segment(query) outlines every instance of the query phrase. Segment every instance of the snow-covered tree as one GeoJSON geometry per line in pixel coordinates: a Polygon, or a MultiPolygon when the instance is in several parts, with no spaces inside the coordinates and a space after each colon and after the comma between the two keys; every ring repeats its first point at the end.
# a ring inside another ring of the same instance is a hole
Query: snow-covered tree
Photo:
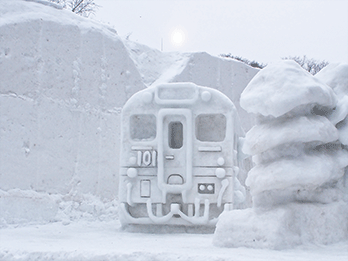
{"type": "Polygon", "coordinates": [[[246,183],[250,188],[255,206],[271,205],[294,201],[327,202],[335,200],[339,192],[334,189],[336,183],[344,174],[344,168],[348,162],[348,157],[338,144],[338,131],[332,123],[326,117],[335,107],[337,102],[333,91],[329,87],[312,76],[293,61],[284,61],[268,66],[257,74],[241,95],[241,105],[245,110],[258,116],[259,124],[255,126],[247,133],[244,145],[244,152],[253,156],[256,165],[249,173],[246,183]]]}

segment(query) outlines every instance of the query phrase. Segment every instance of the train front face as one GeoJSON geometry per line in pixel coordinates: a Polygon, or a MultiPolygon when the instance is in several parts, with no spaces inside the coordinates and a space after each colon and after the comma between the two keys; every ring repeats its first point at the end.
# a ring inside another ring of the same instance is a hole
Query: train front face
{"type": "Polygon", "coordinates": [[[233,148],[234,141],[233,120],[234,106],[228,98],[216,90],[187,83],[175,83],[162,85],[141,91],[133,96],[124,107],[122,112],[121,155],[119,191],[120,211],[120,219],[123,224],[167,224],[192,226],[203,225],[215,225],[218,216],[224,210],[229,210],[233,208],[233,187],[235,154],[233,148]]]}

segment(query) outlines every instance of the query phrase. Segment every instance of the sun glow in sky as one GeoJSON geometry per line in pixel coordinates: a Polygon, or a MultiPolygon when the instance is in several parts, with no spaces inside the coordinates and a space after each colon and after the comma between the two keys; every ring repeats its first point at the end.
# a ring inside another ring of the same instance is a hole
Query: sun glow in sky
{"type": "Polygon", "coordinates": [[[173,45],[177,46],[181,46],[184,42],[185,40],[185,36],[184,32],[180,29],[176,29],[172,32],[171,36],[171,40],[173,45]]]}
{"type": "Polygon", "coordinates": [[[188,52],[207,52],[213,55],[230,54],[263,63],[275,62],[283,57],[305,55],[310,58],[332,62],[348,62],[348,0],[342,0],[186,0],[94,0],[100,6],[96,13],[95,19],[107,23],[113,27],[121,37],[129,36],[130,40],[167,52],[173,51],[188,52]]]}

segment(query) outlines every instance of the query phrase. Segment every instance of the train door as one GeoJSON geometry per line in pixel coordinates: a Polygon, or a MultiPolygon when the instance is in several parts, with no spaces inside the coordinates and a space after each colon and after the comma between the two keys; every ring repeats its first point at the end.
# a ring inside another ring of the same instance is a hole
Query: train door
{"type": "Polygon", "coordinates": [[[192,185],[192,114],[190,110],[186,109],[160,109],[159,114],[157,127],[158,129],[158,184],[163,192],[163,201],[167,193],[180,194],[184,197],[185,191],[191,189],[192,185]]]}

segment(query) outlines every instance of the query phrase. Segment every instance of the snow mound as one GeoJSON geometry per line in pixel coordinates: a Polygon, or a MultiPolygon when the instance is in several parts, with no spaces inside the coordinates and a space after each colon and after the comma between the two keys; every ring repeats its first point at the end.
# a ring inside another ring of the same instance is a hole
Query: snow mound
{"type": "Polygon", "coordinates": [[[166,83],[172,81],[174,77],[181,73],[187,65],[189,59],[192,54],[178,53],[174,52],[168,53],[160,52],[160,51],[138,43],[127,40],[124,40],[124,43],[130,55],[142,77],[144,84],[148,87],[152,85],[155,86],[162,83],[166,83]]]}
{"type": "Polygon", "coordinates": [[[316,104],[323,107],[334,108],[337,102],[332,89],[305,71],[294,61],[281,61],[281,62],[270,64],[258,73],[250,82],[242,94],[240,103],[243,108],[250,113],[259,114],[267,116],[279,117],[289,112],[299,106],[307,104],[316,104]]]}
{"type": "Polygon", "coordinates": [[[329,118],[332,123],[336,125],[339,133],[339,139],[342,144],[348,146],[348,117],[347,119],[348,111],[348,63],[340,63],[338,64],[330,64],[323,69],[317,74],[314,76],[318,79],[322,81],[332,88],[337,95],[338,99],[337,105],[335,109],[329,118]]]}
{"type": "Polygon", "coordinates": [[[230,212],[224,212],[220,217],[215,233],[213,242],[215,246],[228,247],[239,247],[262,248],[282,250],[303,244],[329,244],[348,239],[348,205],[344,202],[337,202],[332,204],[310,204],[306,203],[298,204],[291,204],[274,209],[260,211],[255,209],[237,210],[230,212]]]}
{"type": "Polygon", "coordinates": [[[315,77],[332,88],[339,97],[344,95],[348,95],[348,64],[346,63],[332,63],[334,64],[330,64],[325,67],[315,75],[315,77]]]}
{"type": "Polygon", "coordinates": [[[30,2],[34,2],[38,3],[52,7],[54,7],[54,8],[62,10],[63,8],[64,7],[59,4],[52,2],[48,2],[48,0],[24,0],[30,2]]]}
{"type": "Polygon", "coordinates": [[[281,121],[276,121],[266,124],[255,125],[246,135],[243,150],[245,154],[253,155],[261,153],[277,146],[289,143],[301,143],[316,142],[320,144],[332,142],[338,140],[338,133],[336,128],[331,124],[327,118],[314,115],[309,117],[297,117],[281,121]]]}
{"type": "Polygon", "coordinates": [[[348,165],[348,152],[344,151],[338,151],[332,155],[328,154],[308,155],[303,155],[298,158],[282,158],[279,160],[266,164],[260,164],[256,166],[248,173],[248,177],[245,184],[250,187],[251,194],[256,195],[264,191],[279,190],[277,191],[288,190],[298,192],[302,190],[306,190],[311,191],[323,185],[334,181],[342,177],[344,173],[343,168],[348,165]]]}

